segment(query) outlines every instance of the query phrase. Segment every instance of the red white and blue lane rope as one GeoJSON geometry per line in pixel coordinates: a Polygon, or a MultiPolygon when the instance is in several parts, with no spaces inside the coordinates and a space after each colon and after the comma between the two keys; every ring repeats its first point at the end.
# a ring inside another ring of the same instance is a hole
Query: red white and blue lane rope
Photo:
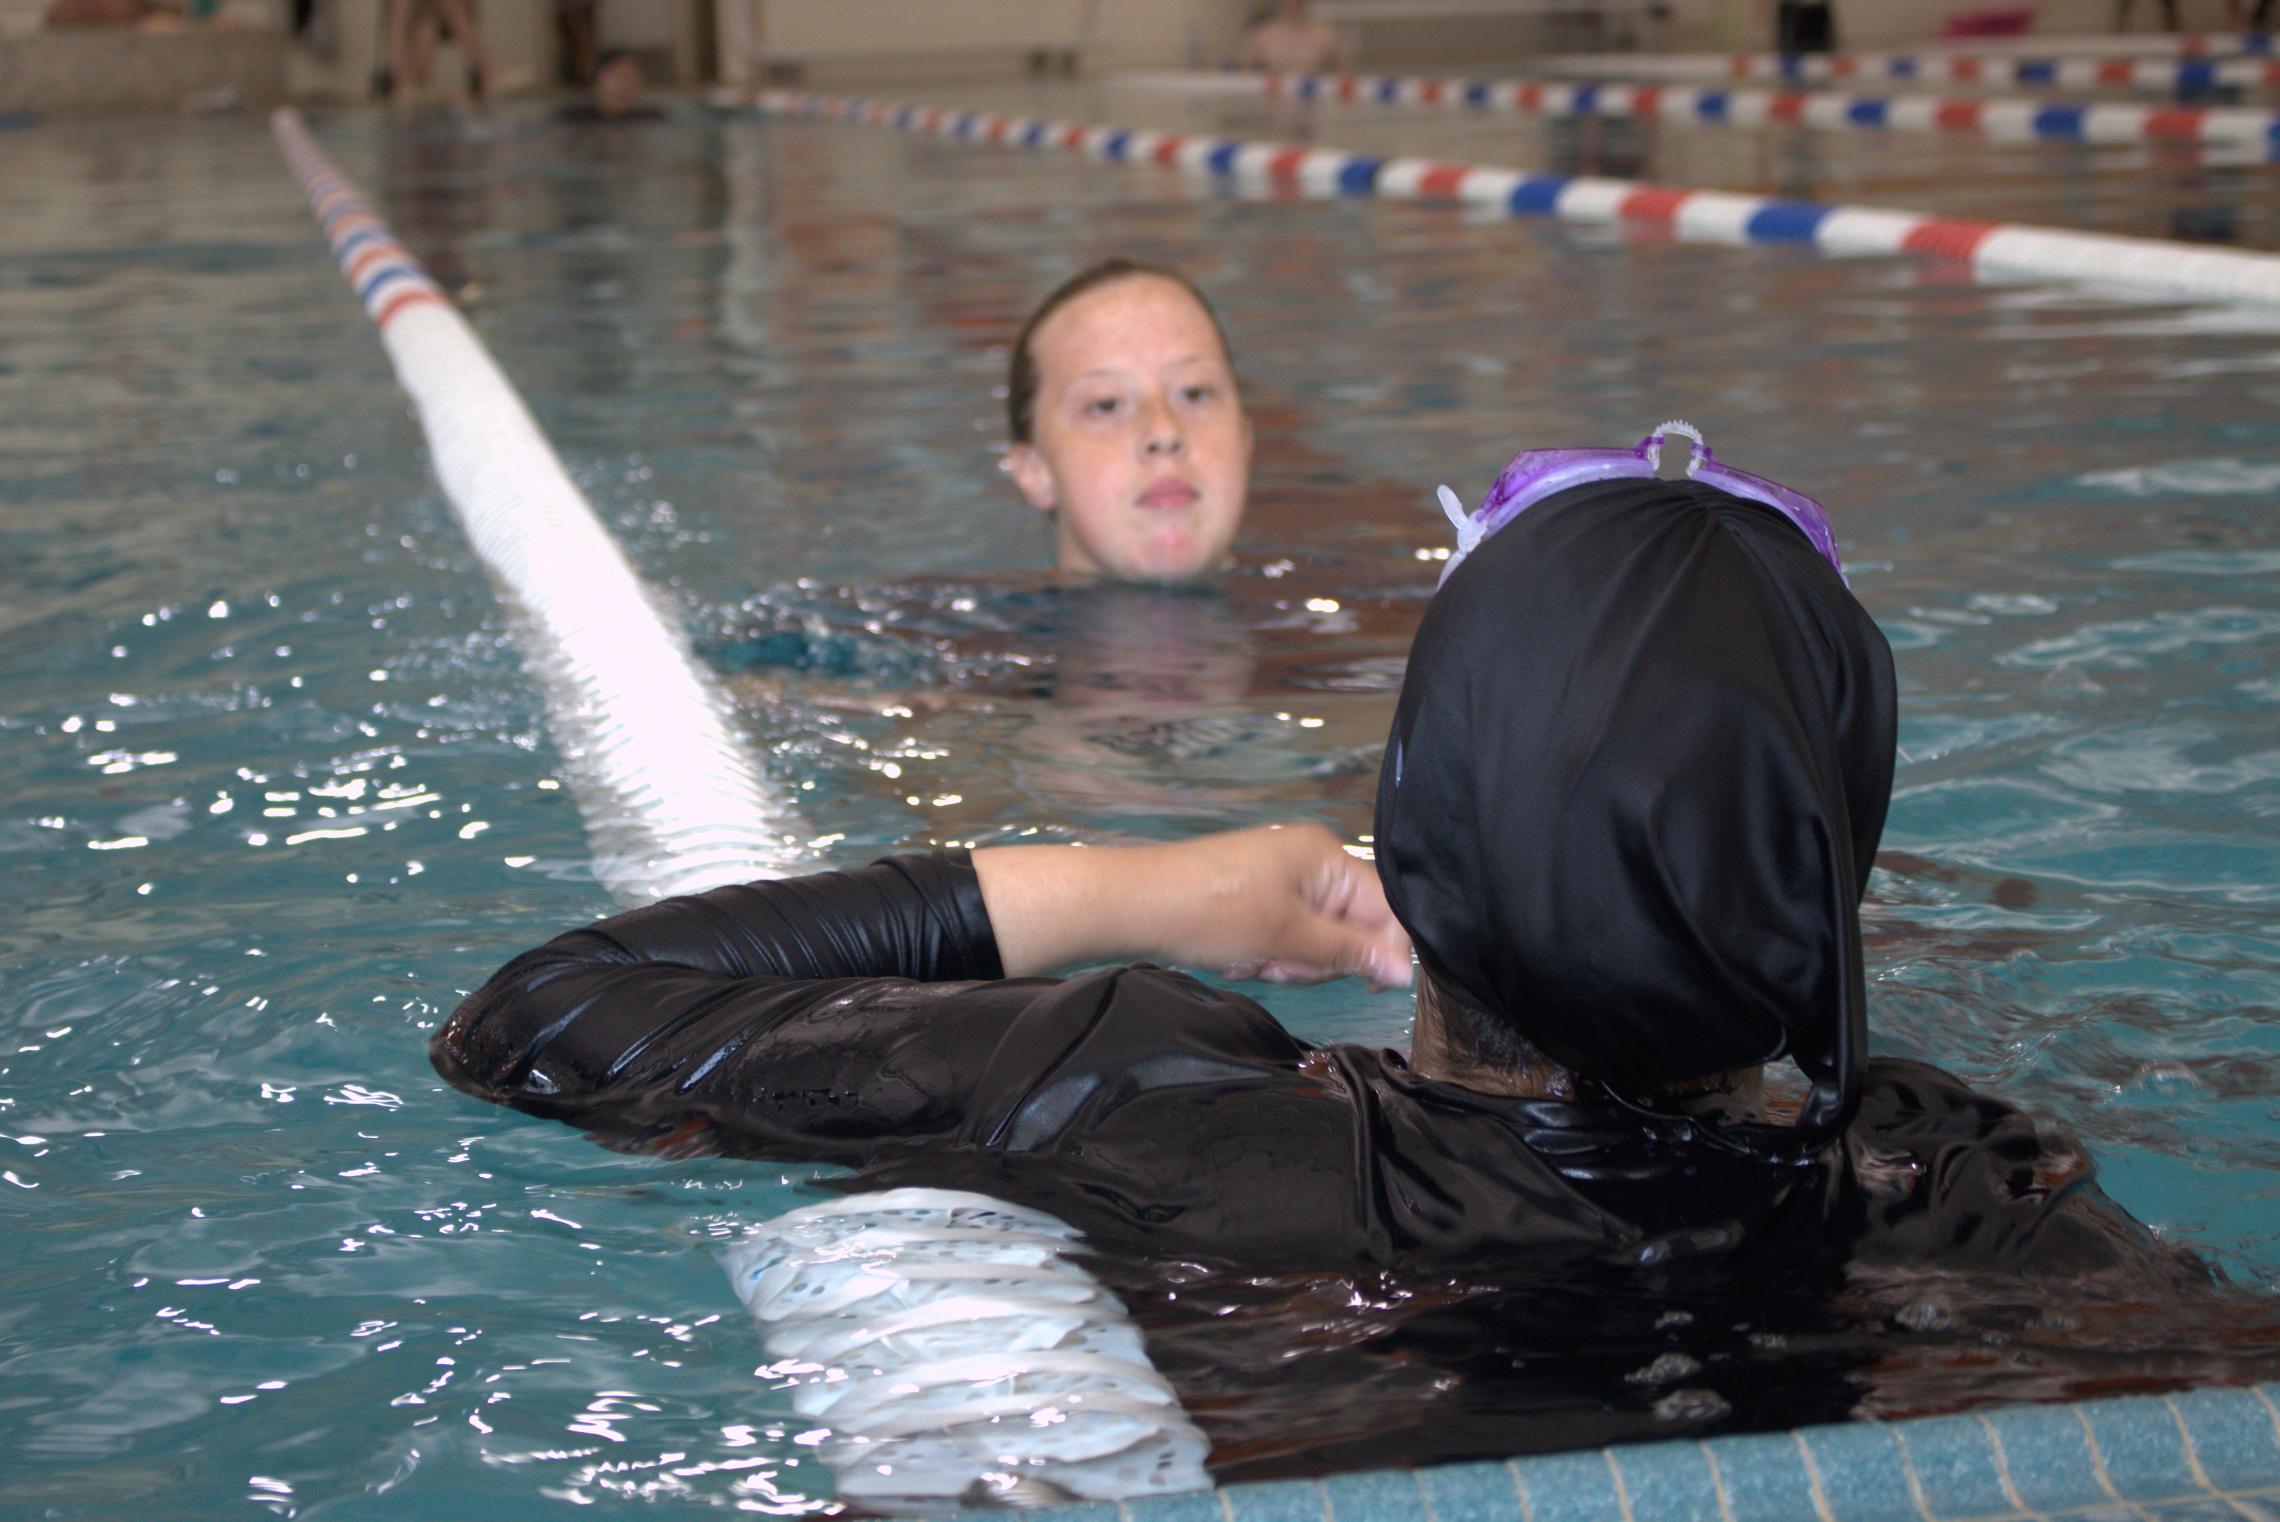
{"type": "Polygon", "coordinates": [[[315,145],[297,113],[287,108],[273,116],[275,138],[416,408],[444,494],[488,571],[517,606],[515,638],[543,694],[568,785],[585,821],[597,880],[623,902],[778,875],[796,858],[793,812],[775,797],[726,719],[726,704],[671,629],[480,340],[417,260],[315,145]]]}
{"type": "Polygon", "coordinates": [[[375,325],[384,332],[403,310],[421,304],[449,305],[448,300],[415,257],[402,246],[354,187],[331,167],[309,137],[296,114],[281,110],[272,121],[277,140],[346,276],[375,325]]]}
{"type": "Polygon", "coordinates": [[[2256,109],[2153,106],[2123,102],[2068,104],[2031,100],[1912,95],[1886,97],[1817,92],[1631,84],[1386,76],[1258,75],[1155,75],[1167,83],[1185,79],[1198,88],[1220,89],[1237,80],[1275,99],[1323,103],[1417,107],[1555,116],[1600,116],[1721,125],[1797,124],[1815,128],[1971,132],[2004,139],[2088,142],[2174,141],[2255,145],[2280,154],[2280,112],[2256,109]]]}
{"type": "Polygon", "coordinates": [[[1531,174],[1511,169],[1093,124],[1025,118],[808,93],[766,92],[753,104],[764,114],[896,128],[968,144],[1076,153],[1101,162],[1153,165],[1211,178],[1259,182],[1323,194],[1455,201],[1497,207],[1515,216],[1551,216],[1578,222],[1637,224],[1665,228],[1677,237],[1739,243],[1806,244],[1833,254],[1924,254],[1963,262],[1982,275],[2110,284],[2192,298],[2280,303],[2280,255],[1864,207],[1822,204],[1594,177],[1531,174]]]}
{"type": "Polygon", "coordinates": [[[1871,80],[2070,89],[2120,88],[2194,93],[2218,87],[2280,87],[2280,59],[2267,46],[2240,50],[2243,56],[2018,56],[1964,52],[1829,54],[1592,54],[1547,57],[1542,66],[1559,74],[1631,79],[1738,79],[1820,84],[1871,80]]]}

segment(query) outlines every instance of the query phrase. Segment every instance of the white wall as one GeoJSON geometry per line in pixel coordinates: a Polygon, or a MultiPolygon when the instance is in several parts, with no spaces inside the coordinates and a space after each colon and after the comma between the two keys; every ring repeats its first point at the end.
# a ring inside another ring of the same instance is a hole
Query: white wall
{"type": "Polygon", "coordinates": [[[772,58],[800,61],[811,78],[827,79],[853,71],[866,77],[1011,75],[1032,51],[1060,52],[1080,45],[1087,68],[1214,66],[1235,53],[1251,0],[716,0],[723,81],[747,84],[757,63],[772,58]]]}

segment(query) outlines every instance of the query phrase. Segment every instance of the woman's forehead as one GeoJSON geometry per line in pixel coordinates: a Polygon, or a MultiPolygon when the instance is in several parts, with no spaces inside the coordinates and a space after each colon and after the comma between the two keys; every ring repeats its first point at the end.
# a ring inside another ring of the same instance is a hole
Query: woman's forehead
{"type": "Polygon", "coordinates": [[[1226,357],[1214,322],[1199,302],[1178,283],[1145,273],[1121,279],[1072,299],[1046,319],[1032,340],[1041,367],[1061,372],[1069,379],[1096,368],[1158,368],[1181,361],[1224,362],[1226,357]]]}

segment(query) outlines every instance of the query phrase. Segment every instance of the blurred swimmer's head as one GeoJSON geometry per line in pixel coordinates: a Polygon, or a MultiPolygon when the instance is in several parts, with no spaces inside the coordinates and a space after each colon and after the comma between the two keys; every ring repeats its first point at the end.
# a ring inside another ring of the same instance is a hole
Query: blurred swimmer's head
{"type": "Polygon", "coordinates": [[[1459,1067],[1511,1067],[1525,1051],[1621,1096],[1646,1102],[1791,1057],[1813,1085],[1793,1130],[1742,1139],[1758,1151],[1823,1140],[1846,1122],[1857,1097],[1866,1036],[1859,908],[1886,814],[1893,771],[1897,703],[1889,646],[1828,557],[1780,510],[1699,482],[1620,478],[1565,488],[1484,538],[1432,600],[1413,646],[1380,777],[1374,847],[1390,903],[1413,939],[1459,1067]]]}
{"type": "Polygon", "coordinates": [[[633,51],[623,48],[611,48],[602,53],[595,64],[592,86],[593,104],[596,115],[606,119],[632,115],[641,108],[646,81],[640,60],[633,51]]]}
{"type": "Polygon", "coordinates": [[[1252,438],[1224,336],[1205,298],[1183,276],[1165,269],[1116,258],[1089,268],[1053,291],[1025,324],[1012,349],[1007,398],[1011,440],[1005,466],[1029,505],[1052,516],[1058,569],[1073,576],[1147,582],[1180,581],[1208,574],[1225,565],[1246,505],[1252,438]]]}

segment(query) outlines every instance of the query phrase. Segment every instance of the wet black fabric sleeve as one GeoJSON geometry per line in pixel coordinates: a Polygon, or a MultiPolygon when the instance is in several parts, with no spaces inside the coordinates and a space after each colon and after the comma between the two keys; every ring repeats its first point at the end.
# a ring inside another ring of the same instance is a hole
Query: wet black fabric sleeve
{"type": "Polygon", "coordinates": [[[594,1128],[611,1144],[834,1160],[864,1155],[883,1140],[920,1144],[954,1130],[997,1035],[1036,991],[1037,983],[997,981],[1003,970],[975,872],[965,852],[891,858],[860,869],[726,887],[641,908],[559,936],[510,962],[464,1002],[430,1043],[435,1068],[457,1087],[491,1101],[594,1128]]]}

